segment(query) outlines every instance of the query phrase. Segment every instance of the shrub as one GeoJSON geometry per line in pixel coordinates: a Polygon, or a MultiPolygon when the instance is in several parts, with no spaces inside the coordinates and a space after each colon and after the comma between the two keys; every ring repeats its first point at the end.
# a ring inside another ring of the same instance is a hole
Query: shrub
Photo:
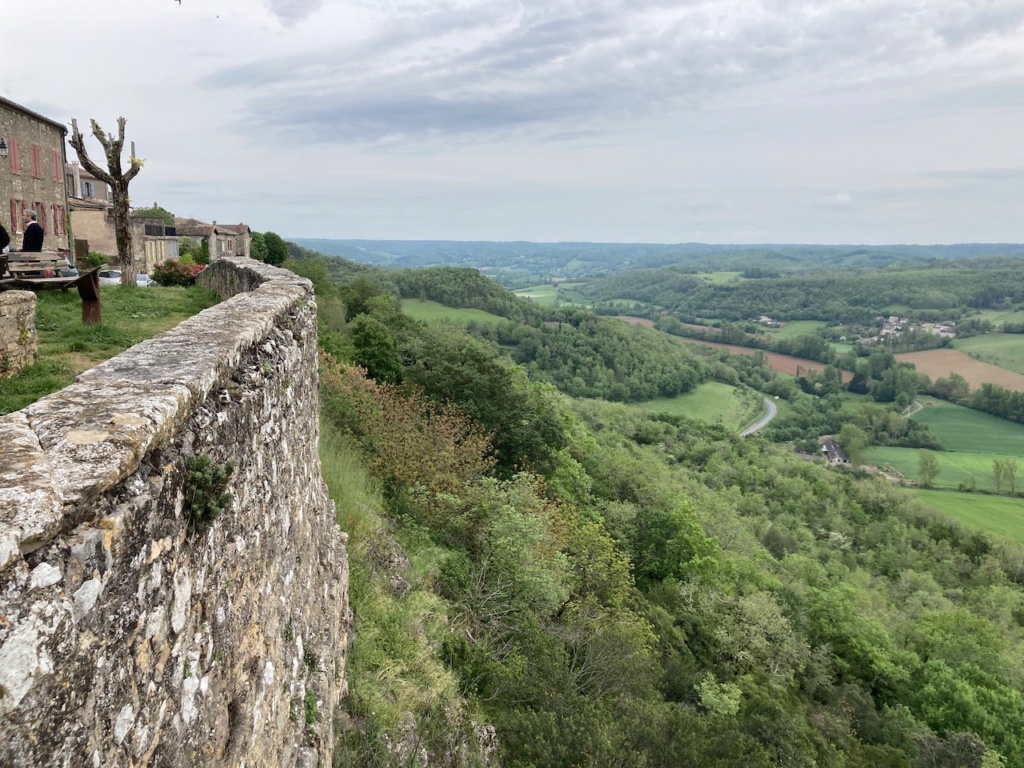
{"type": "Polygon", "coordinates": [[[233,495],[226,490],[228,480],[233,472],[234,464],[230,461],[223,464],[214,464],[207,455],[189,457],[186,464],[187,472],[184,510],[188,523],[190,534],[206,532],[220,515],[233,502],[233,495]]]}
{"type": "Polygon", "coordinates": [[[84,267],[83,271],[88,270],[108,264],[111,258],[104,254],[94,251],[90,251],[80,262],[77,266],[81,269],[84,267]]]}
{"type": "Polygon", "coordinates": [[[186,286],[194,284],[196,276],[205,266],[200,264],[186,264],[179,261],[168,260],[154,267],[151,277],[161,286],[186,286]]]}

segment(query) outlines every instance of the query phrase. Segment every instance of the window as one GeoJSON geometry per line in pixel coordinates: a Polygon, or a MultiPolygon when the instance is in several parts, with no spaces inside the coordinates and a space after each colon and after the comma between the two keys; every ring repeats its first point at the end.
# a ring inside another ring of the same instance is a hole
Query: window
{"type": "Polygon", "coordinates": [[[12,137],[10,141],[10,152],[12,173],[16,174],[20,174],[20,160],[18,148],[18,143],[16,138],[12,137]]]}
{"type": "Polygon", "coordinates": [[[33,205],[31,210],[36,211],[37,221],[43,229],[45,234],[47,228],[47,217],[45,213],[45,207],[41,202],[37,201],[33,205]]]}
{"type": "Polygon", "coordinates": [[[91,198],[95,196],[95,186],[94,182],[82,180],[81,183],[81,196],[84,198],[91,198]]]}
{"type": "Polygon", "coordinates": [[[53,180],[57,182],[61,181],[62,171],[62,165],[59,150],[54,149],[53,152],[53,180]]]}
{"type": "Polygon", "coordinates": [[[11,224],[11,232],[12,234],[20,231],[20,219],[18,216],[17,201],[11,198],[10,202],[11,224]]]}
{"type": "Polygon", "coordinates": [[[31,154],[33,174],[34,178],[41,178],[41,154],[40,147],[35,144],[31,144],[31,154]]]}

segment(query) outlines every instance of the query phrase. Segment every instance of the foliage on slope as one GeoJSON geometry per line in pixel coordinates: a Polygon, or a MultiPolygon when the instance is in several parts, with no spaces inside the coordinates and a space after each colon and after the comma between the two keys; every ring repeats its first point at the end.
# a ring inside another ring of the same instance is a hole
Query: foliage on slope
{"type": "MultiPolygon", "coordinates": [[[[482,721],[496,727],[501,765],[912,766],[937,765],[1024,766],[1024,557],[1018,545],[966,530],[881,481],[861,479],[787,456],[758,439],[742,440],[716,427],[671,417],[650,417],[599,401],[571,401],[490,360],[487,349],[450,327],[440,334],[390,317],[371,301],[371,314],[394,335],[402,387],[363,381],[358,370],[325,362],[324,422],[380,474],[379,515],[391,517],[363,538],[361,506],[338,504],[341,518],[359,517],[352,529],[354,549],[366,551],[368,589],[352,591],[358,626],[352,668],[353,699],[343,739],[346,765],[416,765],[421,753],[400,751],[409,742],[436,761],[471,765],[481,753],[451,746],[473,744],[482,721]],[[554,441],[539,462],[531,430],[507,429],[496,476],[478,429],[493,436],[500,430],[485,424],[491,377],[519,390],[554,441]],[[354,397],[383,425],[402,413],[412,427],[386,437],[353,421],[354,397]],[[412,563],[395,579],[396,549],[412,563]]],[[[320,330],[348,337],[360,319],[329,308],[338,325],[320,330]]]]}

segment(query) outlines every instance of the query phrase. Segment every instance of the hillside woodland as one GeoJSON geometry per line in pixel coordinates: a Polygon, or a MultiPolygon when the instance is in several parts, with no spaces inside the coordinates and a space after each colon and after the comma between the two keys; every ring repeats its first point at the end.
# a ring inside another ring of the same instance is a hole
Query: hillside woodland
{"type": "MultiPolygon", "coordinates": [[[[322,454],[324,473],[350,540],[355,635],[350,655],[348,709],[339,715],[336,766],[492,765],[515,766],[1024,766],[1024,554],[1016,543],[965,529],[886,482],[802,461],[763,437],[740,438],[719,427],[677,416],[647,415],[616,402],[682,391],[710,378],[766,389],[775,379],[761,361],[711,351],[700,357],[638,328],[577,312],[549,315],[459,271],[377,275],[343,261],[303,255],[288,266],[316,282],[322,358],[322,454]],[[507,320],[495,330],[475,334],[454,325],[413,321],[398,310],[400,295],[438,299],[455,290],[478,293],[479,303],[507,320]]],[[[794,422],[829,416],[816,397],[789,380],[775,384],[791,398],[794,422]]],[[[862,432],[902,432],[899,414],[880,401],[859,412],[862,432]]]]}

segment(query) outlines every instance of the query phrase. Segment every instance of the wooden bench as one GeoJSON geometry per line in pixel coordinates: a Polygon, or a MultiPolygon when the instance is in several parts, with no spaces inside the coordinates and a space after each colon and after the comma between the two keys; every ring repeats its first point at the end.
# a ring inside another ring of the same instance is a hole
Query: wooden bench
{"type": "Polygon", "coordinates": [[[59,288],[65,291],[72,286],[76,287],[82,300],[82,325],[98,324],[101,320],[100,295],[98,277],[99,267],[77,276],[62,276],[60,272],[69,268],[69,262],[63,254],[52,252],[15,252],[0,255],[0,291],[7,289],[59,288]]]}

